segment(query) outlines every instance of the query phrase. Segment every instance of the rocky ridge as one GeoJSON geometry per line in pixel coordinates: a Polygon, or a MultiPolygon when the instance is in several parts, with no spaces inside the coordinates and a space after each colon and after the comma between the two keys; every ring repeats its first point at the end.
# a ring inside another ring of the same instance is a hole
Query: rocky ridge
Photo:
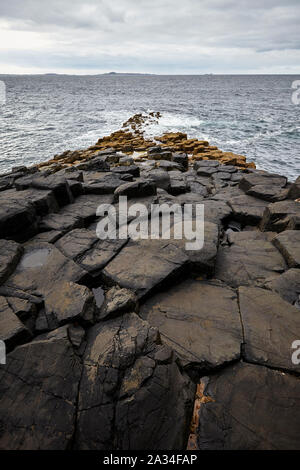
{"type": "MultiPolygon", "coordinates": [[[[65,154],[32,168],[19,167],[0,177],[0,339],[5,342],[7,351],[6,365],[0,365],[0,449],[185,449],[188,443],[189,449],[300,449],[300,365],[292,362],[293,342],[300,339],[300,178],[292,183],[282,176],[255,169],[241,156],[221,154],[206,143],[176,132],[148,142],[142,135],[143,116],[139,115],[126,123],[121,131],[99,141],[93,148],[65,154]],[[97,208],[100,204],[113,204],[117,212],[121,210],[118,201],[120,195],[127,195],[129,205],[139,202],[150,208],[153,203],[204,204],[205,236],[203,250],[188,251],[183,240],[99,239],[96,234],[97,208]]],[[[150,119],[160,119],[154,112],[150,119]]]]}

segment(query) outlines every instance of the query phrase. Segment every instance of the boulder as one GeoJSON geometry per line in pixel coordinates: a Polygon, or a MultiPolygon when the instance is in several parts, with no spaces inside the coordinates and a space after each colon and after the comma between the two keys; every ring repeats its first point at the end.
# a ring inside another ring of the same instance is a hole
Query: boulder
{"type": "Polygon", "coordinates": [[[198,444],[200,450],[284,450],[299,449],[299,427],[300,417],[298,399],[300,391],[300,382],[298,378],[260,366],[243,363],[237,363],[208,378],[204,391],[199,413],[198,444]]]}
{"type": "Polygon", "coordinates": [[[68,337],[67,326],[17,348],[7,356],[7,365],[0,367],[0,449],[5,450],[65,450],[71,447],[75,428],[77,397],[82,368],[79,358],[74,352],[68,337]]]}
{"type": "Polygon", "coordinates": [[[93,173],[87,178],[85,178],[85,182],[82,186],[85,193],[88,194],[97,194],[102,195],[107,194],[111,194],[121,185],[125,182],[119,177],[121,176],[111,172],[109,173],[93,173]]]}
{"type": "Polygon", "coordinates": [[[133,176],[134,177],[139,177],[140,175],[140,169],[138,165],[132,164],[133,165],[122,166],[118,166],[111,168],[111,172],[118,175],[122,175],[129,174],[133,176]]]}
{"type": "Polygon", "coordinates": [[[257,287],[239,287],[239,301],[241,318],[244,334],[243,357],[249,362],[289,371],[300,372],[300,365],[293,364],[292,359],[292,345],[295,340],[299,339],[300,321],[299,310],[282,299],[279,294],[257,287]]]}
{"type": "Polygon", "coordinates": [[[117,287],[113,287],[108,290],[105,297],[105,301],[104,305],[100,314],[101,319],[119,315],[128,312],[134,312],[137,307],[137,299],[134,293],[127,289],[121,289],[117,287]]]}
{"type": "MultiPolygon", "coordinates": [[[[228,203],[232,209],[234,215],[237,220],[244,224],[251,225],[257,225],[261,220],[264,214],[265,209],[267,206],[267,202],[248,195],[242,195],[229,198],[228,203]]],[[[269,230],[273,230],[270,227],[269,230]]]]}
{"type": "Polygon", "coordinates": [[[274,245],[277,247],[282,254],[290,268],[300,268],[300,231],[296,230],[287,230],[282,232],[276,236],[273,240],[274,245]]]}
{"type": "MultiPolygon", "coordinates": [[[[0,296],[0,340],[5,342],[6,348],[8,352],[12,350],[15,346],[24,343],[30,340],[32,336],[29,330],[25,326],[18,318],[16,314],[13,311],[10,305],[5,297],[0,296]]],[[[1,370],[0,373],[1,376],[1,370]]]]}
{"type": "Polygon", "coordinates": [[[140,315],[153,326],[158,328],[164,341],[172,347],[178,354],[184,366],[193,371],[213,369],[239,358],[241,345],[243,340],[236,293],[231,289],[217,282],[207,282],[192,280],[187,280],[163,293],[159,293],[150,299],[142,306],[140,315]]]}
{"type": "Polygon", "coordinates": [[[269,173],[264,171],[257,170],[255,171],[244,175],[244,176],[241,180],[239,186],[243,191],[247,191],[251,188],[257,186],[267,187],[268,186],[275,188],[284,188],[287,183],[287,178],[283,176],[269,173]]]}
{"type": "Polygon", "coordinates": [[[296,303],[300,294],[300,270],[292,268],[281,274],[280,276],[268,278],[262,286],[276,292],[280,295],[283,299],[292,304],[296,303]]]}
{"type": "Polygon", "coordinates": [[[294,201],[287,200],[283,201],[277,202],[267,205],[265,208],[261,222],[260,227],[262,231],[273,231],[279,233],[286,229],[294,217],[300,218],[300,203],[294,201]]]}
{"type": "Polygon", "coordinates": [[[6,281],[7,278],[12,274],[16,267],[21,257],[23,252],[23,248],[17,243],[13,241],[9,240],[0,240],[0,284],[6,281]]]}
{"type": "Polygon", "coordinates": [[[75,440],[76,448],[83,450],[142,450],[146,449],[161,450],[179,450],[186,447],[189,426],[195,389],[189,378],[180,371],[171,350],[161,343],[158,331],[133,313],[94,326],[88,333],[87,346],[84,356],[83,374],[80,385],[78,408],[78,417],[75,440]]]}
{"type": "Polygon", "coordinates": [[[145,197],[149,196],[156,195],[156,184],[152,181],[140,179],[134,182],[128,183],[123,184],[117,188],[114,192],[114,202],[118,202],[120,196],[126,196],[129,198],[141,197],[145,197]]]}
{"type": "Polygon", "coordinates": [[[286,198],[285,190],[279,186],[278,186],[259,184],[260,185],[255,185],[249,188],[246,192],[246,194],[257,198],[272,202],[274,202],[282,200],[286,198]]]}
{"type": "Polygon", "coordinates": [[[72,282],[63,281],[59,285],[59,290],[57,285],[47,293],[45,300],[45,314],[49,328],[56,328],[72,321],[80,321],[86,324],[90,324],[94,322],[94,316],[96,308],[94,297],[92,293],[87,287],[76,284],[72,282]]]}
{"type": "Polygon", "coordinates": [[[67,180],[63,177],[57,177],[57,175],[44,175],[40,173],[20,178],[15,182],[15,186],[17,190],[23,190],[28,188],[32,188],[52,191],[57,202],[61,206],[65,205],[73,201],[73,197],[67,180]]]}

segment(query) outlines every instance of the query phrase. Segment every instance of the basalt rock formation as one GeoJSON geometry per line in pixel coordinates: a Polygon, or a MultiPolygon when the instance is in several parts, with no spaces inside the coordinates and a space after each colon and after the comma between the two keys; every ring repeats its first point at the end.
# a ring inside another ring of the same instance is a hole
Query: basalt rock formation
{"type": "MultiPolygon", "coordinates": [[[[86,150],[65,153],[35,167],[22,167],[0,177],[0,338],[6,345],[6,364],[0,363],[0,449],[149,449],[153,450],[216,449],[300,449],[300,363],[295,344],[300,338],[300,222],[299,181],[292,183],[282,176],[254,169],[243,157],[219,150],[181,133],[168,134],[152,140],[143,137],[143,114],[130,119],[120,131],[99,140],[96,145],[86,150]],[[138,203],[150,211],[152,204],[178,205],[181,209],[186,204],[204,204],[204,247],[187,250],[186,239],[176,239],[173,218],[169,239],[140,239],[128,234],[120,238],[122,226],[117,227],[116,236],[102,240],[97,235],[98,225],[105,216],[96,209],[103,204],[110,205],[118,215],[123,215],[119,197],[127,195],[129,208],[138,203]]],[[[152,112],[153,122],[161,116],[152,112]]]]}

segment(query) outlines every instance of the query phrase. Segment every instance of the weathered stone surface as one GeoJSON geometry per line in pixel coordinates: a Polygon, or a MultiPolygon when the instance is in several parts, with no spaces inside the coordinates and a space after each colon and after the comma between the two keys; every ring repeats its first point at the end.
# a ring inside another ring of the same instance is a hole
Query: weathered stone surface
{"type": "Polygon", "coordinates": [[[139,177],[140,175],[140,169],[137,165],[131,164],[133,165],[125,166],[125,167],[123,166],[119,167],[119,166],[111,168],[112,173],[123,175],[128,174],[132,175],[134,177],[139,177]]]}
{"type": "Polygon", "coordinates": [[[232,214],[232,210],[230,206],[227,204],[221,201],[209,199],[205,199],[203,202],[204,206],[204,220],[207,221],[212,222],[216,224],[220,224],[227,218],[232,214]]]}
{"type": "Polygon", "coordinates": [[[171,171],[169,172],[170,180],[170,185],[168,190],[170,194],[174,195],[175,196],[179,194],[183,193],[189,190],[189,187],[183,174],[179,171],[171,171]]]}
{"type": "Polygon", "coordinates": [[[16,181],[15,184],[17,190],[23,190],[28,188],[32,188],[46,190],[51,190],[54,195],[56,200],[60,206],[67,204],[73,201],[73,197],[70,190],[68,183],[66,179],[62,177],[57,177],[57,175],[49,175],[47,176],[40,173],[20,178],[16,181]]]}
{"type": "Polygon", "coordinates": [[[163,189],[167,191],[169,189],[170,183],[170,177],[167,171],[157,168],[156,168],[146,172],[146,177],[152,180],[155,184],[157,188],[159,188],[163,189]]]}
{"type": "Polygon", "coordinates": [[[284,257],[287,263],[290,268],[300,268],[300,231],[296,230],[287,230],[282,232],[276,236],[273,240],[274,245],[277,247],[284,257]]]}
{"type": "Polygon", "coordinates": [[[235,233],[230,240],[235,242],[230,246],[224,246],[219,248],[216,265],[216,277],[221,280],[234,287],[245,285],[254,284],[259,281],[263,280],[272,275],[280,274],[286,269],[286,265],[282,256],[270,241],[266,240],[263,234],[253,231],[235,233]]]}
{"type": "Polygon", "coordinates": [[[128,198],[143,197],[149,196],[156,195],[156,186],[154,182],[140,179],[140,180],[134,182],[128,183],[123,184],[117,188],[114,192],[114,199],[116,202],[119,200],[119,196],[127,196],[128,198]]]}
{"type": "Polygon", "coordinates": [[[300,175],[291,186],[289,189],[288,194],[288,198],[294,200],[300,198],[300,175]]]}
{"type": "Polygon", "coordinates": [[[272,202],[279,201],[285,199],[285,190],[279,186],[275,185],[274,186],[270,185],[265,186],[264,184],[258,184],[260,185],[255,185],[251,187],[246,192],[247,195],[253,196],[257,198],[272,202]]]}
{"type": "Polygon", "coordinates": [[[101,311],[99,318],[103,319],[121,314],[127,312],[132,312],[136,311],[137,305],[137,299],[134,293],[127,289],[121,289],[117,287],[113,287],[106,292],[105,301],[104,305],[101,311]]]}
{"type": "Polygon", "coordinates": [[[94,322],[95,309],[96,309],[94,297],[92,293],[87,287],[81,286],[72,282],[68,282],[64,281],[49,291],[45,299],[45,315],[48,322],[48,327],[52,328],[60,326],[73,321],[81,321],[87,324],[90,324],[94,322]]]}
{"type": "Polygon", "coordinates": [[[30,343],[19,347],[7,356],[7,365],[0,367],[0,449],[11,450],[64,450],[70,447],[73,436],[76,417],[76,404],[82,367],[78,358],[74,352],[68,338],[67,327],[63,327],[48,335],[37,339],[30,343]]]}
{"type": "Polygon", "coordinates": [[[91,246],[92,247],[80,255],[76,258],[76,262],[85,270],[95,277],[99,275],[101,271],[120,251],[127,243],[127,239],[120,239],[119,238],[115,239],[99,240],[91,246]]]}
{"type": "Polygon", "coordinates": [[[165,292],[158,294],[147,301],[141,308],[141,316],[153,326],[158,328],[162,337],[177,353],[185,366],[191,369],[201,370],[212,369],[239,358],[242,339],[242,330],[240,321],[236,294],[233,290],[217,282],[208,282],[187,280],[165,292]]]}
{"type": "Polygon", "coordinates": [[[76,228],[83,227],[83,219],[75,214],[69,213],[56,213],[54,214],[50,214],[43,218],[39,226],[40,231],[58,231],[62,233],[65,233],[76,228]]]}
{"type": "Polygon", "coordinates": [[[257,186],[261,186],[268,187],[268,186],[280,188],[284,188],[287,182],[287,178],[281,175],[273,174],[263,171],[256,170],[256,171],[245,175],[241,180],[239,185],[242,190],[247,191],[251,188],[257,186]]]}
{"type": "Polygon", "coordinates": [[[137,240],[135,241],[130,241],[121,251],[106,267],[103,271],[103,275],[111,282],[134,291],[139,299],[149,295],[152,290],[159,287],[180,274],[185,265],[188,261],[188,256],[171,240],[137,240]]]}
{"type": "Polygon", "coordinates": [[[0,240],[0,285],[8,278],[10,274],[12,274],[22,255],[23,250],[21,246],[17,243],[13,241],[9,240],[0,240]]]}
{"type": "Polygon", "coordinates": [[[293,201],[287,200],[270,204],[265,208],[260,226],[262,231],[274,231],[278,233],[286,229],[290,221],[295,217],[300,217],[300,203],[293,201]]]}
{"type": "Polygon", "coordinates": [[[79,396],[78,411],[78,420],[76,436],[76,447],[80,449],[112,449],[133,450],[146,449],[180,449],[185,448],[194,392],[194,387],[188,377],[181,373],[170,350],[160,342],[158,331],[142,320],[136,314],[131,313],[95,326],[89,332],[79,396]]]}
{"type": "Polygon", "coordinates": [[[87,274],[85,271],[72,261],[67,258],[56,248],[52,245],[45,243],[28,243],[25,247],[24,253],[15,271],[6,282],[5,286],[11,288],[16,289],[44,297],[51,290],[56,286],[58,290],[60,283],[65,281],[80,282],[84,280],[87,274]]]}
{"type": "Polygon", "coordinates": [[[289,450],[293,449],[298,450],[300,445],[300,408],[299,404],[300,382],[298,378],[262,367],[244,363],[240,363],[229,367],[210,377],[204,391],[205,396],[200,408],[199,417],[198,442],[200,450],[289,450]]]}
{"type": "Polygon", "coordinates": [[[85,161],[76,165],[77,170],[96,171],[110,171],[110,166],[107,160],[106,160],[101,156],[94,158],[90,160],[85,161]]]}
{"type": "Polygon", "coordinates": [[[21,344],[31,339],[31,333],[25,326],[18,318],[15,314],[7,301],[5,297],[0,296],[0,340],[5,341],[7,351],[9,351],[15,347],[16,345],[21,344]]]}
{"type": "Polygon", "coordinates": [[[168,171],[184,171],[184,169],[180,163],[177,163],[173,161],[162,160],[158,162],[158,167],[161,169],[168,171]]]}
{"type": "Polygon", "coordinates": [[[97,236],[95,231],[90,230],[83,228],[79,229],[75,229],[66,234],[57,241],[55,245],[65,256],[74,260],[75,261],[82,255],[86,252],[99,240],[97,236]]]}
{"type": "MultiPolygon", "coordinates": [[[[242,195],[240,196],[235,196],[229,199],[228,202],[233,211],[235,218],[242,223],[246,224],[255,225],[259,223],[263,217],[264,211],[268,203],[265,201],[246,195],[242,195]]],[[[271,228],[268,229],[271,230],[271,228]]]]}
{"type": "Polygon", "coordinates": [[[270,278],[266,280],[263,286],[278,293],[283,299],[292,304],[293,304],[297,301],[300,294],[300,270],[292,268],[281,274],[281,275],[274,278],[270,278]]]}
{"type": "Polygon", "coordinates": [[[176,163],[180,164],[184,170],[188,170],[188,157],[186,154],[182,153],[173,153],[172,156],[172,160],[176,163]]]}
{"type": "Polygon", "coordinates": [[[240,312],[243,326],[244,338],[243,355],[247,361],[280,369],[300,372],[300,365],[293,364],[292,359],[292,343],[299,338],[300,328],[300,319],[299,312],[296,308],[285,301],[276,293],[264,289],[253,287],[239,287],[239,298],[240,312]]]}
{"type": "Polygon", "coordinates": [[[124,184],[124,182],[119,175],[112,173],[91,173],[90,177],[85,177],[85,181],[86,181],[83,185],[84,192],[87,194],[97,194],[101,195],[106,194],[112,194],[120,185],[124,184]]]}

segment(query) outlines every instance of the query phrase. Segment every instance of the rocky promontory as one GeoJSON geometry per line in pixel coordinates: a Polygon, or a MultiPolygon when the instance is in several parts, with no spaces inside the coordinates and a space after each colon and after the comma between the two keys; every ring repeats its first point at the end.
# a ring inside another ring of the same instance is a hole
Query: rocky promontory
{"type": "MultiPolygon", "coordinates": [[[[170,133],[150,139],[143,135],[144,116],[138,114],[126,122],[121,130],[101,139],[89,149],[65,152],[44,163],[29,167],[19,167],[0,177],[0,338],[6,345],[6,364],[0,364],[0,449],[128,449],[167,450],[202,449],[300,449],[300,366],[294,344],[300,339],[300,176],[292,183],[283,176],[258,169],[243,156],[221,151],[203,140],[189,139],[184,133],[170,133]],[[96,234],[97,206],[109,203],[119,210],[118,197],[126,194],[129,205],[139,202],[150,208],[152,204],[204,204],[204,248],[188,252],[183,239],[99,239],[96,234]]],[[[149,119],[159,119],[159,113],[151,113],[149,119]]]]}

